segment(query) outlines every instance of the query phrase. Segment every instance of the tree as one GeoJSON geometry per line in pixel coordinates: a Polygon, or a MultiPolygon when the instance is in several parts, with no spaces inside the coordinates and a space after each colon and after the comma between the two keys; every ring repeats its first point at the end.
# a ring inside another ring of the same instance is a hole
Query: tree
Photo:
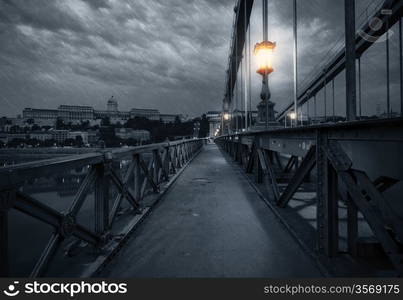
{"type": "Polygon", "coordinates": [[[8,146],[13,148],[18,147],[24,146],[26,141],[26,139],[22,139],[18,138],[16,139],[12,139],[12,140],[8,142],[8,146]]]}
{"type": "Polygon", "coordinates": [[[101,122],[101,126],[109,126],[111,125],[110,118],[108,117],[106,117],[102,119],[101,122]]]}
{"type": "Polygon", "coordinates": [[[21,126],[16,125],[12,125],[10,128],[10,133],[19,133],[23,132],[23,128],[19,127],[21,126]]]}
{"type": "Polygon", "coordinates": [[[64,122],[62,118],[57,118],[56,123],[56,129],[58,130],[65,129],[66,125],[65,126],[64,122]]]}
{"type": "Polygon", "coordinates": [[[90,128],[90,122],[87,120],[83,121],[81,123],[81,128],[82,130],[86,130],[90,128]]]}
{"type": "Polygon", "coordinates": [[[74,146],[76,141],[77,140],[69,138],[67,139],[63,142],[63,146],[74,146]]]}
{"type": "Polygon", "coordinates": [[[57,143],[56,140],[52,139],[48,139],[50,140],[41,141],[40,144],[43,147],[51,147],[55,145],[57,143]]]}
{"type": "Polygon", "coordinates": [[[32,131],[38,131],[42,128],[36,124],[34,124],[31,128],[32,131]]]}
{"type": "Polygon", "coordinates": [[[181,124],[181,121],[178,115],[177,116],[176,114],[174,123],[178,125],[179,124],[181,124]]]}
{"type": "Polygon", "coordinates": [[[84,144],[82,136],[79,135],[75,137],[75,145],[79,147],[82,147],[84,144]]]}

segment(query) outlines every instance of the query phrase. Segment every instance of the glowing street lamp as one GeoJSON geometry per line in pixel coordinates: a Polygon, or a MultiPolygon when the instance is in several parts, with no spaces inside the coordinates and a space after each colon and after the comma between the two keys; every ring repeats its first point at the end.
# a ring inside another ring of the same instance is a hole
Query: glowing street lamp
{"type": "Polygon", "coordinates": [[[225,133],[230,131],[230,122],[231,116],[227,109],[224,109],[221,115],[221,130],[222,134],[226,134],[225,133]]]}
{"type": "Polygon", "coordinates": [[[287,116],[290,120],[290,124],[292,128],[293,124],[293,120],[296,120],[297,116],[298,115],[294,112],[292,111],[288,113],[287,113],[286,117],[284,119],[285,123],[285,127],[287,127],[287,116]]]}
{"type": "Polygon", "coordinates": [[[273,72],[273,58],[274,50],[277,44],[269,41],[264,41],[255,45],[254,54],[256,58],[257,64],[257,73],[258,73],[263,76],[268,75],[273,72]]]}
{"type": "Polygon", "coordinates": [[[288,115],[291,120],[295,120],[296,118],[296,113],[294,112],[290,112],[288,115]]]}

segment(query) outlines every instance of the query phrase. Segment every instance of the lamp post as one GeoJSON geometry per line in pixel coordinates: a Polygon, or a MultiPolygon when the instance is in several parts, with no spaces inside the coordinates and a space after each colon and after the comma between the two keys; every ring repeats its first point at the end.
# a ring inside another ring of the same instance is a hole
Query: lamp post
{"type": "Polygon", "coordinates": [[[255,45],[254,53],[257,59],[257,63],[258,67],[257,71],[262,77],[262,88],[260,96],[264,104],[265,102],[266,111],[265,116],[266,130],[269,126],[269,102],[271,95],[268,83],[268,77],[273,71],[272,61],[273,59],[273,53],[276,46],[276,43],[268,41],[268,22],[267,18],[268,6],[268,0],[263,0],[263,42],[259,43],[255,45]]]}
{"type": "Polygon", "coordinates": [[[226,94],[226,97],[223,102],[223,104],[221,116],[221,129],[222,135],[229,133],[229,127],[228,122],[230,118],[230,116],[228,112],[230,99],[229,100],[226,94]]]}
{"type": "Polygon", "coordinates": [[[224,135],[226,133],[230,133],[229,130],[229,122],[231,118],[230,114],[226,111],[225,110],[222,114],[222,125],[221,129],[224,135]]]}
{"type": "Polygon", "coordinates": [[[258,72],[262,77],[262,88],[260,96],[262,100],[266,106],[266,111],[265,116],[266,128],[268,128],[269,122],[269,101],[271,97],[270,88],[269,89],[268,79],[269,75],[273,72],[272,61],[273,54],[276,44],[272,42],[268,41],[264,41],[261,43],[256,44],[254,52],[257,58],[258,66],[257,74],[258,72]]]}

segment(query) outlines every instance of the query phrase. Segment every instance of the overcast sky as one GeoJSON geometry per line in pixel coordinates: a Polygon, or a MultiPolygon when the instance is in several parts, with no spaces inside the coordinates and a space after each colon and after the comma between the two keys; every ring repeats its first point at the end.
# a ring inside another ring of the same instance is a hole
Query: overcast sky
{"type": "MultiPolygon", "coordinates": [[[[166,113],[181,113],[193,116],[212,110],[220,109],[223,97],[225,76],[235,0],[34,0],[0,0],[0,93],[1,115],[16,115],[25,107],[54,108],[61,104],[91,105],[98,109],[105,108],[107,99],[113,94],[118,101],[120,110],[128,110],[134,107],[143,108],[157,108],[166,113]]],[[[300,68],[300,79],[303,80],[343,32],[343,0],[299,0],[300,68]]],[[[291,100],[292,91],[291,20],[291,0],[270,0],[270,39],[277,41],[275,71],[271,77],[272,96],[278,110],[291,100]]],[[[369,55],[363,66],[368,84],[365,88],[365,95],[372,108],[368,109],[369,113],[374,111],[376,103],[384,100],[384,55],[380,52],[385,47],[381,45],[369,55]]],[[[252,45],[261,39],[261,1],[257,0],[253,9],[251,31],[252,45]]],[[[252,73],[254,106],[259,100],[257,95],[260,88],[259,75],[252,73]]],[[[397,103],[396,93],[398,86],[397,69],[392,69],[392,102],[397,103]]],[[[397,35],[392,38],[392,60],[397,58],[397,35]]],[[[373,0],[357,0],[358,13],[369,4],[373,0]]],[[[337,96],[341,99],[343,95],[343,77],[338,82],[337,96]]],[[[342,100],[339,109],[342,114],[342,100]]]]}

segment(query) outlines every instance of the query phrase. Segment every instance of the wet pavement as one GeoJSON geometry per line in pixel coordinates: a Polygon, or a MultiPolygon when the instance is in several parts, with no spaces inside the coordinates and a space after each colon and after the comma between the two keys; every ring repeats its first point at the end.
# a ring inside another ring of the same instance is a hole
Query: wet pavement
{"type": "Polygon", "coordinates": [[[250,185],[239,168],[227,160],[216,145],[208,144],[204,149],[183,172],[177,181],[149,216],[132,235],[130,240],[110,263],[100,276],[125,278],[134,277],[317,277],[322,276],[316,265],[292,237],[250,185]]]}

